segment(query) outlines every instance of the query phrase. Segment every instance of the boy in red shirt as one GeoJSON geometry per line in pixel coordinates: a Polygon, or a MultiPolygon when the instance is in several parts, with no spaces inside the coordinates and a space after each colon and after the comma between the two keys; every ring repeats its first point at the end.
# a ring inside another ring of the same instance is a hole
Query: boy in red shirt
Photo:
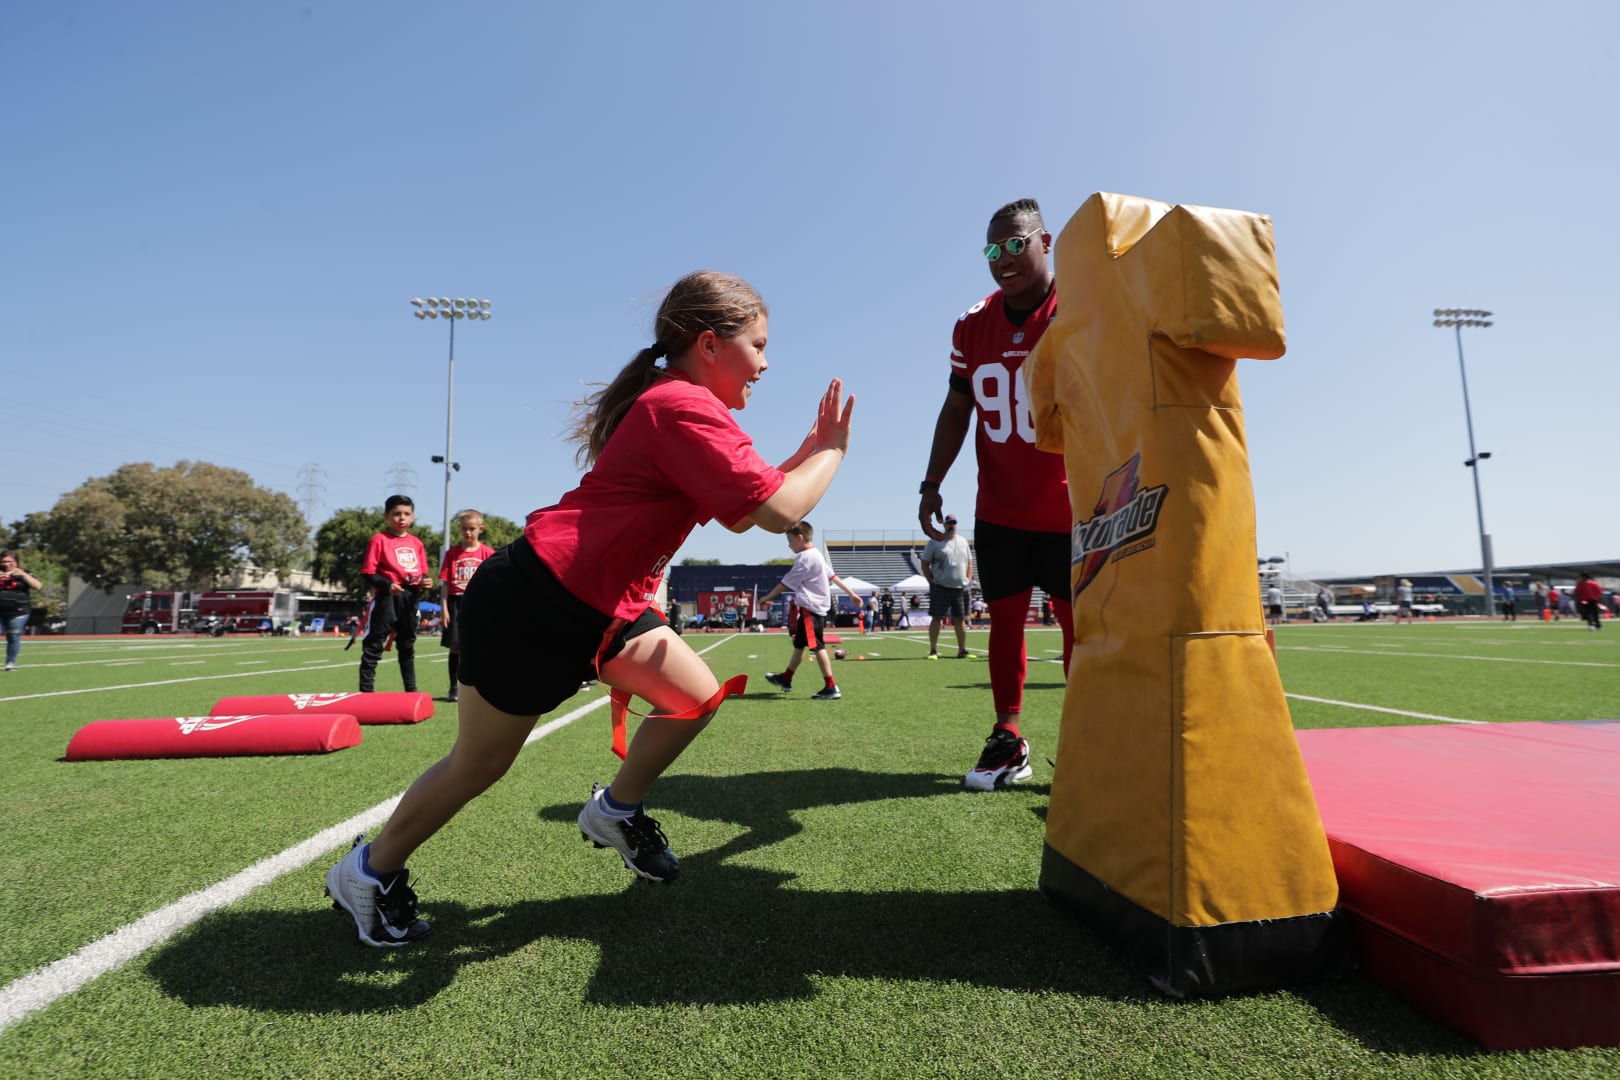
{"type": "Polygon", "coordinates": [[[414,503],[410,497],[396,493],[385,502],[385,529],[371,537],[361,569],[374,589],[368,629],[363,644],[359,676],[359,691],[374,692],[376,670],[392,632],[405,691],[417,691],[414,658],[419,599],[429,565],[423,543],[408,531],[414,523],[414,503]]]}
{"type": "Polygon", "coordinates": [[[460,652],[457,618],[462,597],[474,573],[482,562],[495,554],[494,549],[479,540],[485,524],[482,514],[476,510],[465,510],[456,517],[462,541],[447,551],[442,562],[439,578],[443,583],[443,626],[440,643],[451,651],[448,660],[449,688],[445,701],[458,702],[458,683],[460,652]]]}

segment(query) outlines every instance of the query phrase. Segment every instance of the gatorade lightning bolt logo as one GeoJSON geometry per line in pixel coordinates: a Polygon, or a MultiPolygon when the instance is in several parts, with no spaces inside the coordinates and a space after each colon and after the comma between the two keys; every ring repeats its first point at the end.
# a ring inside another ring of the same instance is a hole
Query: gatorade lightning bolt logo
{"type": "Polygon", "coordinates": [[[356,696],[354,692],[342,693],[296,694],[287,695],[297,710],[302,710],[322,707],[342,701],[352,696],[356,696]]]}
{"type": "Polygon", "coordinates": [[[245,714],[244,716],[220,716],[182,717],[176,718],[181,735],[187,735],[215,730],[244,722],[254,718],[245,714]]]}
{"type": "Polygon", "coordinates": [[[1140,457],[1138,453],[1105,479],[1091,519],[1075,523],[1071,536],[1071,576],[1073,580],[1072,597],[1077,598],[1107,563],[1145,550],[1157,542],[1152,539],[1168,489],[1167,484],[1141,490],[1137,474],[1140,457]]]}

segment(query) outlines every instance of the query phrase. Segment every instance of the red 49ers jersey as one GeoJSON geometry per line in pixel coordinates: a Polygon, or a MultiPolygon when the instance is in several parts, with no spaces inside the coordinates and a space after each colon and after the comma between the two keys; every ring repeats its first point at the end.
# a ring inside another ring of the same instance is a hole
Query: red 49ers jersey
{"type": "Polygon", "coordinates": [[[978,488],[975,519],[1024,530],[1068,533],[1072,523],[1062,455],[1036,449],[1034,422],[1020,369],[1053,318],[1056,308],[1056,289],[1017,327],[1007,317],[1000,289],[961,315],[953,331],[951,366],[953,380],[966,379],[974,400],[978,488]]]}
{"type": "Polygon", "coordinates": [[[422,541],[412,534],[399,537],[384,532],[373,535],[362,563],[362,574],[381,574],[402,585],[419,584],[427,577],[429,566],[422,541]]]}
{"type": "Polygon", "coordinates": [[[480,542],[469,548],[462,544],[452,546],[442,559],[439,579],[446,583],[448,596],[458,596],[464,594],[469,581],[481,563],[495,554],[494,549],[486,544],[480,542]]]}

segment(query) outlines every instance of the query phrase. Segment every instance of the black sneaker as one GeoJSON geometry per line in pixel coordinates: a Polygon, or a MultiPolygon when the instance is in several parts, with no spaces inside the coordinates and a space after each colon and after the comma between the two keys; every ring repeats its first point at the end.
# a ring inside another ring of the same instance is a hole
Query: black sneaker
{"type": "Polygon", "coordinates": [[[453,703],[458,701],[459,697],[457,688],[451,688],[448,692],[444,700],[447,702],[453,703]]]}
{"type": "Polygon", "coordinates": [[[639,808],[629,820],[614,818],[603,812],[601,802],[606,790],[599,785],[593,785],[592,795],[578,815],[578,825],[583,837],[598,848],[611,847],[620,855],[626,867],[649,881],[672,882],[679,875],[680,863],[671,851],[658,823],[639,808]]]}
{"type": "Polygon", "coordinates": [[[416,918],[417,897],[409,885],[409,874],[403,868],[386,883],[364,872],[361,860],[365,839],[361,834],[342,860],[330,869],[326,877],[326,893],[333,899],[335,908],[348,912],[355,922],[360,941],[373,947],[397,948],[420,939],[430,932],[430,924],[416,918]]]}
{"type": "Polygon", "coordinates": [[[990,735],[976,767],[964,777],[964,786],[970,790],[983,791],[997,790],[1027,779],[1033,774],[1029,762],[1029,748],[1026,740],[998,727],[990,735]]]}
{"type": "Polygon", "coordinates": [[[841,693],[838,687],[836,685],[829,687],[825,687],[811,696],[811,700],[827,701],[830,700],[837,700],[841,698],[841,693]]]}
{"type": "Polygon", "coordinates": [[[764,677],[767,682],[784,692],[791,692],[792,688],[791,678],[778,673],[766,673],[764,677]]]}

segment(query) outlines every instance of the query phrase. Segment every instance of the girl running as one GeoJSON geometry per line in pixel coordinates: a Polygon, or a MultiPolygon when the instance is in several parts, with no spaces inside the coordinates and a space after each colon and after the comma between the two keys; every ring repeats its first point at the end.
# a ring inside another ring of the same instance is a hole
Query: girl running
{"type": "Polygon", "coordinates": [[[827,490],[847,449],[853,403],[835,377],[819,402],[814,425],[797,451],[777,468],[764,462],[730,413],[744,408],[767,365],[767,307],[749,283],[733,276],[702,270],[678,280],[659,307],[654,344],[641,350],[610,384],[583,402],[573,436],[588,472],[559,502],[529,514],[524,536],[485,561],[467,587],[459,613],[461,687],[458,735],[452,750],[411,785],[388,823],[368,845],[363,836],[327,876],[327,891],[354,919],[361,942],[378,947],[401,947],[430,932],[418,917],[405,860],[464,806],[507,772],[540,714],[553,710],[593,678],[652,703],[611,785],[594,788],[577,821],[585,839],[617,851],[627,868],[652,881],[671,881],[680,869],[657,822],[641,806],[651,786],[713,717],[723,691],[708,667],[649,605],[665,568],[695,525],[716,519],[737,533],[755,526],[780,534],[807,515],[827,490]]]}

